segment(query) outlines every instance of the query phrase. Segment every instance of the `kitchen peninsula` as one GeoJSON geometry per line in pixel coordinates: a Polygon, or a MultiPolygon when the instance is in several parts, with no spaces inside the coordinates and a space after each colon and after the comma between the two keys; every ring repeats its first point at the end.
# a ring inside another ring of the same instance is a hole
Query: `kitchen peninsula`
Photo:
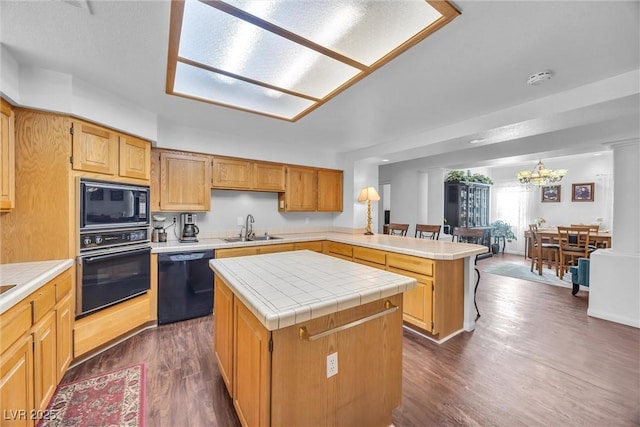
{"type": "Polygon", "coordinates": [[[402,293],[416,287],[416,279],[305,250],[299,251],[211,260],[210,265],[215,273],[214,348],[219,367],[242,424],[256,426],[281,425],[391,425],[391,411],[400,404],[402,369],[402,293]]]}

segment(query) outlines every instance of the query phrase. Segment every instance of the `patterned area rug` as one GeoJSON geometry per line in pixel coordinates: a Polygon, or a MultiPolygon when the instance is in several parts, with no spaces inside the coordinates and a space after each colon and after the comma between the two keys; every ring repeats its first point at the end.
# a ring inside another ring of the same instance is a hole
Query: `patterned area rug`
{"type": "MultiPolygon", "coordinates": [[[[530,266],[526,266],[519,264],[505,262],[487,268],[481,271],[488,273],[525,280],[557,286],[572,288],[572,281],[570,272],[565,274],[562,280],[555,275],[555,271],[547,268],[543,268],[543,276],[538,275],[537,270],[530,272],[530,266]]],[[[589,288],[580,287],[586,289],[589,288]]]]}
{"type": "Polygon", "coordinates": [[[49,426],[136,426],[143,427],[145,420],[144,402],[145,394],[145,364],[139,364],[90,378],[59,385],[46,411],[47,419],[37,425],[44,427],[49,426]]]}

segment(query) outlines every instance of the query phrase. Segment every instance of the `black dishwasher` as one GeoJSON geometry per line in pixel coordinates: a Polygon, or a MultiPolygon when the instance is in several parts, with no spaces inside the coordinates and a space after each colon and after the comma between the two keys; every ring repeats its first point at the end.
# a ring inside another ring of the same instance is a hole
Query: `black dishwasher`
{"type": "Polygon", "coordinates": [[[175,253],[161,253],[158,257],[158,324],[165,324],[207,315],[212,313],[213,303],[213,272],[209,266],[209,260],[213,258],[214,250],[203,251],[175,253]]]}

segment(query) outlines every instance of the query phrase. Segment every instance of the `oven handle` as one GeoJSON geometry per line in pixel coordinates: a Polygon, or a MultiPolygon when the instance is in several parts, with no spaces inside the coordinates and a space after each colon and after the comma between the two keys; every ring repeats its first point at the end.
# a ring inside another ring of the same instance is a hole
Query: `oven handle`
{"type": "Polygon", "coordinates": [[[78,258],[79,264],[82,265],[82,263],[89,263],[110,258],[112,259],[141,253],[146,252],[151,253],[151,248],[147,246],[142,248],[130,250],[123,251],[122,249],[108,252],[100,255],[89,256],[85,255],[78,258]]]}

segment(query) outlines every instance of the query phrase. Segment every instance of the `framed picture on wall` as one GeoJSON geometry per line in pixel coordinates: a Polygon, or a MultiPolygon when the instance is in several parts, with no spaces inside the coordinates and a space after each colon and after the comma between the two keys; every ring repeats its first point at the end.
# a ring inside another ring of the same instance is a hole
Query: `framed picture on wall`
{"type": "Polygon", "coordinates": [[[541,186],[541,202],[561,202],[561,185],[551,185],[549,186],[541,186]]]}
{"type": "Polygon", "coordinates": [[[572,184],[572,202],[594,202],[594,183],[578,183],[576,184],[572,184]]]}

